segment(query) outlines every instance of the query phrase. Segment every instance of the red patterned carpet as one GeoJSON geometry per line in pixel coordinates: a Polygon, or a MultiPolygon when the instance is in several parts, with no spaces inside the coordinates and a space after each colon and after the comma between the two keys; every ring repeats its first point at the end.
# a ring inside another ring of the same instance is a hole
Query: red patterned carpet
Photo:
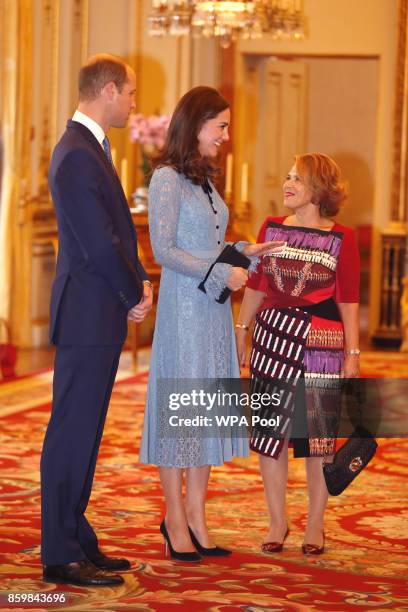
{"type": "MultiPolygon", "coordinates": [[[[291,460],[287,502],[291,531],[283,553],[265,557],[258,550],[267,525],[267,515],[256,457],[236,461],[213,470],[209,491],[208,520],[217,543],[233,548],[235,554],[227,560],[207,561],[193,567],[166,560],[163,555],[163,544],[158,529],[163,509],[155,468],[139,465],[137,460],[147,374],[134,376],[122,371],[114,391],[88,514],[97,528],[105,551],[122,553],[132,560],[133,567],[125,576],[125,585],[114,589],[83,589],[42,583],[39,559],[40,521],[39,488],[39,455],[49,412],[51,374],[47,372],[0,385],[0,414],[2,418],[0,457],[2,479],[0,491],[0,609],[68,610],[108,612],[186,609],[193,610],[301,611],[312,610],[338,611],[349,610],[408,610],[408,595],[405,584],[407,573],[407,503],[408,444],[406,440],[382,440],[375,459],[342,496],[330,499],[326,523],[327,551],[321,558],[305,558],[300,552],[306,509],[304,462],[291,460]],[[6,603],[9,593],[67,595],[64,604],[6,603]]],[[[365,372],[370,375],[382,373],[381,359],[373,354],[365,363],[365,372]]],[[[403,373],[407,362],[396,357],[396,372],[403,373]]]]}

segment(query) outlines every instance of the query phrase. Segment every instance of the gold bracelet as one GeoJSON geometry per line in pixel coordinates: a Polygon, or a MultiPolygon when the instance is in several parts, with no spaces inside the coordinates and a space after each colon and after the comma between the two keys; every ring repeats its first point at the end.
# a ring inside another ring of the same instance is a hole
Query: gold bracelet
{"type": "Polygon", "coordinates": [[[243,329],[247,331],[249,330],[249,326],[248,326],[244,324],[236,323],[235,326],[235,328],[243,329]]]}

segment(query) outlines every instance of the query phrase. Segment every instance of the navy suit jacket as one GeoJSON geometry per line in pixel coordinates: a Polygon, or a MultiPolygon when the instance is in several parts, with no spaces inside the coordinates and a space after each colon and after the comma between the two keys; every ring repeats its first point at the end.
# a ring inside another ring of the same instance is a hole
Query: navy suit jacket
{"type": "Polygon", "coordinates": [[[119,180],[103,149],[90,130],[80,123],[70,120],[67,124],[67,128],[54,150],[50,164],[49,182],[58,222],[59,244],[55,278],[51,293],[50,338],[53,343],[61,345],[118,345],[124,342],[127,332],[127,311],[139,302],[143,294],[143,280],[148,278],[138,258],[136,234],[127,202],[119,180]]]}

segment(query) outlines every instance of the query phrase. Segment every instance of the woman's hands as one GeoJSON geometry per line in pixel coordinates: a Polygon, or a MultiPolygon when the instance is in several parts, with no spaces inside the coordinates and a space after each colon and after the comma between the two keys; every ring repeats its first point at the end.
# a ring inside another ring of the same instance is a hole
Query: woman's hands
{"type": "Polygon", "coordinates": [[[265,297],[265,292],[256,290],[246,287],[240,310],[236,323],[235,332],[237,348],[237,352],[239,363],[243,367],[247,365],[247,328],[249,328],[255,316],[265,297]]]}
{"type": "Polygon", "coordinates": [[[359,347],[359,303],[343,303],[339,302],[338,306],[344,329],[344,341],[345,345],[344,360],[341,376],[345,378],[358,378],[360,374],[359,354],[355,354],[357,347],[359,347]]]}
{"type": "Polygon", "coordinates": [[[360,374],[360,370],[359,355],[347,355],[346,353],[344,360],[343,368],[341,374],[342,378],[359,378],[360,374]]]}
{"type": "Polygon", "coordinates": [[[240,328],[236,328],[235,331],[237,350],[238,360],[240,365],[244,367],[246,366],[247,354],[247,330],[240,328]]]}
{"type": "Polygon", "coordinates": [[[252,257],[256,256],[259,257],[269,252],[275,253],[276,252],[280,252],[287,243],[284,241],[267,241],[269,242],[250,244],[245,246],[242,252],[245,256],[252,257]]]}
{"type": "Polygon", "coordinates": [[[248,271],[243,268],[239,267],[232,267],[230,274],[227,281],[227,286],[230,290],[235,291],[239,290],[246,282],[248,278],[248,271]]]}
{"type": "MultiPolygon", "coordinates": [[[[249,257],[258,257],[268,253],[279,252],[287,244],[283,241],[269,241],[267,242],[250,244],[244,247],[242,253],[249,257]]],[[[227,281],[227,286],[230,290],[235,291],[239,290],[246,282],[248,278],[248,271],[239,267],[233,267],[227,281]]]]}

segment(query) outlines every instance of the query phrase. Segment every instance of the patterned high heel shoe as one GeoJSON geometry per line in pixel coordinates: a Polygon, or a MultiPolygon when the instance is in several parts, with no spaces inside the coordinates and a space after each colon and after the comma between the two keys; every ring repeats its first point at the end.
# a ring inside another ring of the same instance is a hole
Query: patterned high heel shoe
{"type": "Polygon", "coordinates": [[[263,543],[261,547],[261,551],[266,554],[272,554],[280,552],[283,550],[283,545],[289,534],[289,528],[288,526],[284,537],[282,542],[273,541],[271,542],[267,542],[263,543]]]}
{"type": "Polygon", "coordinates": [[[181,552],[175,551],[171,543],[169,535],[166,527],[164,519],[160,526],[160,531],[164,537],[165,543],[165,555],[167,556],[169,550],[170,552],[170,557],[175,560],[186,562],[197,562],[202,559],[201,555],[196,552],[181,552]]]}
{"type": "Polygon", "coordinates": [[[203,556],[210,556],[217,557],[228,556],[232,554],[232,551],[227,549],[216,546],[210,548],[206,548],[201,545],[189,526],[189,533],[193,544],[196,548],[199,554],[203,556]]]}
{"type": "Polygon", "coordinates": [[[301,548],[304,555],[319,555],[324,553],[325,543],[325,534],[323,531],[323,542],[322,546],[319,546],[315,544],[308,544],[304,543],[301,548]]]}

